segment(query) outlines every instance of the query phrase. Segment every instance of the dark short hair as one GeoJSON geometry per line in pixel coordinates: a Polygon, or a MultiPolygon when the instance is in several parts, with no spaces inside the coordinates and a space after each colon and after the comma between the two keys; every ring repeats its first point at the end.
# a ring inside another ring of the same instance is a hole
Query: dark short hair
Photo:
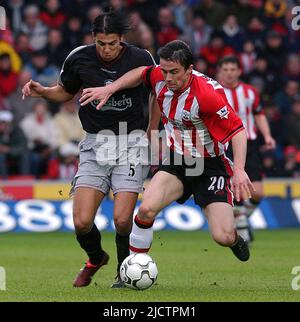
{"type": "Polygon", "coordinates": [[[241,68],[241,64],[239,60],[236,56],[226,56],[224,57],[218,61],[217,67],[221,67],[225,64],[230,63],[234,64],[238,66],[238,68],[241,68]]]}
{"type": "Polygon", "coordinates": [[[130,26],[128,22],[126,17],[123,15],[118,14],[112,11],[110,11],[102,14],[95,18],[95,19],[92,25],[92,29],[91,31],[96,35],[97,33],[110,34],[117,34],[121,36],[128,32],[130,30],[130,26]]]}
{"type": "Polygon", "coordinates": [[[180,40],[175,40],[166,44],[166,45],[159,49],[158,54],[160,58],[171,61],[175,62],[179,62],[185,69],[188,69],[191,64],[193,64],[193,55],[188,45],[184,42],[180,40]]]}

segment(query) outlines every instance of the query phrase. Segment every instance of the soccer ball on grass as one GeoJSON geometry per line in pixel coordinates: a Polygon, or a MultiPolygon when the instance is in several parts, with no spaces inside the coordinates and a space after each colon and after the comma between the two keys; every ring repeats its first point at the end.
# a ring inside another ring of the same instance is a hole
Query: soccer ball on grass
{"type": "Polygon", "coordinates": [[[141,290],[145,290],[153,285],[157,278],[158,272],[156,264],[150,256],[144,253],[140,253],[138,254],[134,254],[129,256],[125,259],[121,265],[120,270],[120,276],[122,280],[126,286],[132,289],[141,290]]]}

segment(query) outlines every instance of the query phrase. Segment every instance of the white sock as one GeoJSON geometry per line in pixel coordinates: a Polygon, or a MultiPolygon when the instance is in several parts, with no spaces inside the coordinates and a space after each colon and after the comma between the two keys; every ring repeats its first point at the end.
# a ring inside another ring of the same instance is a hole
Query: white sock
{"type": "Polygon", "coordinates": [[[238,233],[244,240],[248,242],[251,241],[250,232],[250,226],[246,215],[245,214],[241,214],[235,218],[236,230],[237,228],[238,233]]]}
{"type": "Polygon", "coordinates": [[[147,253],[149,250],[151,246],[153,238],[153,222],[151,223],[141,221],[137,214],[134,219],[133,224],[132,231],[130,235],[130,239],[129,244],[130,254],[143,253],[147,253]]]}

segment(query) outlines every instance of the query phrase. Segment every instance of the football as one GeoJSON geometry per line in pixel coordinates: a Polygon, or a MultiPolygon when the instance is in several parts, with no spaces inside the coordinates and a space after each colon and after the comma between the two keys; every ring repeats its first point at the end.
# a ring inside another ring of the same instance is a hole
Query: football
{"type": "Polygon", "coordinates": [[[138,254],[134,254],[129,256],[125,259],[121,265],[120,270],[120,276],[122,280],[126,286],[132,289],[139,290],[145,290],[153,285],[157,278],[158,272],[156,264],[148,254],[140,253],[138,254]]]}

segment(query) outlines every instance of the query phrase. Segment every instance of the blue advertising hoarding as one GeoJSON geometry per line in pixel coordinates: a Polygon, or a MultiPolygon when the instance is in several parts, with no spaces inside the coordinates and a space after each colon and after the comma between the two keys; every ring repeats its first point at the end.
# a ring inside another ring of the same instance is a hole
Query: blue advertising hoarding
{"type": "MultiPolygon", "coordinates": [[[[17,201],[5,201],[0,202],[0,233],[13,231],[16,232],[35,232],[70,231],[74,230],[72,215],[72,200],[62,201],[50,201],[38,199],[28,199],[17,201]]],[[[300,199],[284,199],[277,197],[266,197],[250,218],[250,223],[254,229],[270,229],[294,227],[300,227],[300,199]]],[[[181,230],[185,231],[200,230],[208,230],[207,222],[200,208],[194,204],[193,199],[187,201],[184,205],[173,203],[163,210],[156,219],[154,226],[154,230],[181,230]]],[[[102,204],[98,211],[95,222],[100,231],[114,231],[113,216],[113,201],[106,199],[102,204]]]]}

